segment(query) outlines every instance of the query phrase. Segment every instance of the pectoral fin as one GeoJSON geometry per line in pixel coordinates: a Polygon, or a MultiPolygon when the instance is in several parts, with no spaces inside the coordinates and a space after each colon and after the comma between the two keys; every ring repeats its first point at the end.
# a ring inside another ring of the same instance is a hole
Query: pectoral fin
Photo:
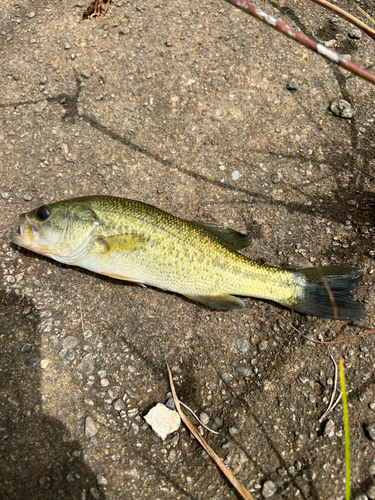
{"type": "Polygon", "coordinates": [[[128,252],[140,249],[146,244],[147,238],[142,235],[132,233],[128,234],[113,235],[106,237],[98,237],[97,242],[100,246],[103,254],[111,253],[115,253],[128,252]]]}
{"type": "Polygon", "coordinates": [[[238,309],[246,307],[244,303],[241,299],[228,294],[221,294],[219,295],[184,295],[188,298],[192,300],[206,305],[213,308],[220,309],[238,309]]]}
{"type": "Polygon", "coordinates": [[[203,229],[216,237],[220,240],[230,249],[236,251],[245,248],[251,244],[251,238],[248,236],[240,233],[230,228],[213,224],[198,222],[191,222],[195,225],[203,229]]]}

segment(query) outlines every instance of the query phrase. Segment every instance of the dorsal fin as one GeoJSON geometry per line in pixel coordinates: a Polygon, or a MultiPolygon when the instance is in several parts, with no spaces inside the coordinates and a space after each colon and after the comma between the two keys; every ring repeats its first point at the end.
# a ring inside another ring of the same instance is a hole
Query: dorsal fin
{"type": "Polygon", "coordinates": [[[216,237],[230,249],[236,251],[245,248],[251,244],[251,238],[248,236],[226,227],[209,223],[205,223],[192,221],[191,223],[203,229],[216,237]]]}

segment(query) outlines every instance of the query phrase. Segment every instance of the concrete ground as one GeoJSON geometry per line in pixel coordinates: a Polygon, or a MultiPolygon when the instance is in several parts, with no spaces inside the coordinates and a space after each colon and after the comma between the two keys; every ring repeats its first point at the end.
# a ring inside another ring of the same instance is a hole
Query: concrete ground
{"type": "MultiPolygon", "coordinates": [[[[205,433],[205,438],[255,498],[344,499],[345,464],[341,404],[322,423],[318,422],[331,397],[334,369],[330,356],[338,360],[338,345],[316,345],[302,339],[281,317],[313,339],[328,340],[335,338],[334,321],[299,315],[268,301],[246,299],[245,310],[215,311],[176,295],[151,288],[142,288],[57,263],[10,244],[9,235],[17,231],[19,214],[45,203],[88,194],[109,194],[142,200],[181,217],[226,225],[252,236],[252,244],[244,254],[273,265],[300,268],[340,263],[355,264],[367,272],[355,295],[369,311],[365,321],[340,323],[345,338],[375,326],[375,299],[373,281],[374,238],[373,213],[375,168],[374,125],[375,88],[278,34],[223,1],[114,1],[105,17],[80,22],[86,1],[27,0],[4,3],[1,15],[0,126],[0,256],[0,497],[10,499],[232,499],[239,498],[184,426],[162,443],[142,418],[155,403],[165,403],[170,394],[165,361],[172,366],[180,398],[220,430],[218,436],[205,433]],[[345,99],[356,112],[352,120],[334,116],[328,106],[337,99],[345,99]],[[91,417],[95,435],[88,438],[85,418],[91,417]]],[[[344,351],[350,418],[353,498],[374,499],[375,445],[369,426],[375,422],[374,335],[347,342],[344,351]]],[[[312,2],[291,0],[261,0],[257,6],[374,71],[375,43],[312,2]]],[[[371,0],[356,2],[370,14],[375,14],[371,0]]],[[[350,0],[338,0],[337,4],[356,12],[350,0]]]]}

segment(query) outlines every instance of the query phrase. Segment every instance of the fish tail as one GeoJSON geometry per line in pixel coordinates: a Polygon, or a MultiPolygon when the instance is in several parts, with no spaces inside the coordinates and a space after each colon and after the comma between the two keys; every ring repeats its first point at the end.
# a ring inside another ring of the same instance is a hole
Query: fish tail
{"type": "Polygon", "coordinates": [[[356,301],[351,294],[356,288],[362,280],[364,275],[363,271],[354,266],[328,266],[330,267],[311,268],[303,269],[295,272],[294,276],[299,282],[303,283],[302,290],[302,296],[298,298],[298,303],[288,306],[297,311],[311,315],[328,318],[336,318],[342,320],[357,320],[365,317],[366,313],[363,305],[356,301]]]}

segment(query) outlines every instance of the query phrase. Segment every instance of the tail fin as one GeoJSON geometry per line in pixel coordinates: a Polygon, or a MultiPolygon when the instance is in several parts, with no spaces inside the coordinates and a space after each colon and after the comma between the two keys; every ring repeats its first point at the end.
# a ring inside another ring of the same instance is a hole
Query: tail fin
{"type": "Polygon", "coordinates": [[[354,266],[332,266],[328,267],[303,269],[295,272],[296,278],[304,278],[305,282],[304,289],[304,294],[301,301],[297,305],[291,308],[297,311],[311,315],[328,318],[335,318],[335,308],[333,304],[327,288],[331,290],[335,302],[337,319],[344,320],[356,320],[365,317],[366,313],[363,305],[353,299],[351,294],[362,280],[364,275],[363,271],[354,266]]]}

